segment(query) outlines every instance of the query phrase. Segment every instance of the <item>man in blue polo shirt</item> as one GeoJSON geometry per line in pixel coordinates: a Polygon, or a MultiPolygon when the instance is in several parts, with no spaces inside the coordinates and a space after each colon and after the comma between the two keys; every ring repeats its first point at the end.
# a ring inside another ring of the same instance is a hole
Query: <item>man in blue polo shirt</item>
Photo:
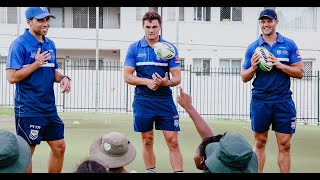
{"type": "Polygon", "coordinates": [[[177,48],[173,44],[169,43],[175,48],[176,54],[172,59],[167,60],[161,59],[157,60],[157,57],[153,49],[153,45],[158,42],[167,42],[159,34],[161,28],[162,20],[159,14],[155,12],[147,12],[142,19],[142,23],[145,35],[142,39],[130,45],[128,49],[124,64],[124,79],[126,83],[137,86],[135,88],[135,94],[133,103],[134,129],[135,132],[141,132],[143,144],[142,153],[147,172],[151,173],[156,172],[156,160],[153,148],[154,138],[153,126],[155,125],[155,130],[162,130],[165,139],[169,149],[170,162],[174,172],[183,172],[183,160],[178,141],[178,131],[180,131],[179,122],[179,116],[173,100],[171,87],[179,85],[181,81],[181,71],[177,48]],[[133,75],[134,71],[136,71],[136,75],[133,75]],[[170,78],[169,72],[173,76],[170,78]]]}
{"type": "MultiPolygon", "coordinates": [[[[56,18],[49,13],[47,8],[43,7],[30,7],[26,9],[25,14],[29,28],[26,29],[23,35],[19,36],[10,46],[6,65],[7,79],[10,84],[16,84],[15,101],[15,116],[16,130],[17,134],[23,137],[27,141],[33,154],[37,145],[43,141],[47,142],[51,149],[48,166],[48,173],[54,173],[61,172],[63,164],[65,151],[64,130],[64,124],[58,115],[55,103],[54,89],[53,88],[54,82],[60,83],[62,93],[69,93],[70,89],[70,78],[61,74],[57,69],[58,65],[56,59],[56,50],[54,42],[45,36],[50,26],[50,18],[56,18]]],[[[27,172],[32,173],[32,161],[27,172]]]]}
{"type": "Polygon", "coordinates": [[[290,172],[290,150],[291,146],[290,142],[296,128],[296,110],[295,105],[291,96],[290,83],[290,78],[302,78],[304,74],[304,68],[302,60],[300,56],[298,48],[294,41],[281,35],[280,33],[276,32],[276,27],[279,22],[276,12],[271,9],[266,9],[261,12],[258,20],[262,33],[256,41],[249,45],[245,53],[245,57],[241,74],[243,82],[248,82],[255,76],[253,82],[252,97],[250,107],[250,114],[252,130],[254,131],[255,145],[255,149],[258,159],[258,172],[263,172],[263,168],[266,160],[265,149],[267,143],[269,127],[272,125],[272,129],[275,133],[278,145],[278,163],[280,172],[290,172]],[[271,71],[262,71],[258,66],[258,61],[259,55],[254,53],[255,49],[260,46],[264,47],[272,54],[268,57],[268,61],[273,63],[271,71]]]}

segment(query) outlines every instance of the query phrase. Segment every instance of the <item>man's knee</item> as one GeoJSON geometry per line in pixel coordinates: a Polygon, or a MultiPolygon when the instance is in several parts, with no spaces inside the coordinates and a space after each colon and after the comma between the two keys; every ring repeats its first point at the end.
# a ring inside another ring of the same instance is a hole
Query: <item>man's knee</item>
{"type": "Polygon", "coordinates": [[[291,147],[291,142],[289,141],[280,141],[279,144],[279,151],[282,152],[289,152],[291,147]]]}
{"type": "Polygon", "coordinates": [[[260,149],[264,148],[266,145],[268,139],[267,138],[267,137],[262,136],[255,139],[255,148],[260,149]]]}
{"type": "Polygon", "coordinates": [[[170,149],[178,149],[179,147],[179,145],[178,138],[171,138],[167,140],[167,143],[170,149]]]}
{"type": "Polygon", "coordinates": [[[143,145],[148,146],[154,145],[153,144],[154,138],[152,137],[154,136],[145,136],[143,139],[143,145]]]}
{"type": "Polygon", "coordinates": [[[51,146],[52,152],[57,155],[63,155],[65,153],[66,145],[64,141],[60,141],[51,146]]]}

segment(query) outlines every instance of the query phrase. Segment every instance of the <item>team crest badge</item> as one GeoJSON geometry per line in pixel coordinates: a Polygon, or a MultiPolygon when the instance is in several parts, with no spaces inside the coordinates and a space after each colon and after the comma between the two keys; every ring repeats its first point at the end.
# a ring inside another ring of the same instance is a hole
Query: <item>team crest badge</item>
{"type": "Polygon", "coordinates": [[[179,120],[174,120],[174,126],[177,127],[179,126],[179,120]]]}
{"type": "Polygon", "coordinates": [[[38,136],[39,130],[37,130],[31,129],[29,136],[30,139],[34,140],[38,138],[38,136]]]}

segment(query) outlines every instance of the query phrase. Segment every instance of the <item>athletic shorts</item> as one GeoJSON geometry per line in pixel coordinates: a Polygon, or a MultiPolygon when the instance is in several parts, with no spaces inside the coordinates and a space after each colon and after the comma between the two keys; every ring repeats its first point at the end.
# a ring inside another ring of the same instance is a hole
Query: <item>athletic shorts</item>
{"type": "Polygon", "coordinates": [[[64,124],[60,117],[57,115],[53,115],[55,116],[35,117],[15,117],[16,129],[17,134],[21,136],[30,144],[36,145],[41,143],[41,141],[48,141],[59,140],[64,138],[64,124]]]}
{"type": "Polygon", "coordinates": [[[161,101],[150,100],[135,98],[132,105],[133,109],[134,121],[134,132],[146,132],[150,131],[154,129],[159,130],[176,131],[180,131],[179,122],[179,116],[175,105],[172,99],[165,100],[161,101]]]}
{"type": "Polygon", "coordinates": [[[265,132],[269,130],[270,125],[272,125],[272,130],[278,132],[288,134],[294,134],[296,129],[296,110],[295,105],[293,101],[288,101],[290,102],[275,103],[271,103],[251,102],[250,105],[250,110],[251,126],[253,131],[259,133],[265,132]]]}

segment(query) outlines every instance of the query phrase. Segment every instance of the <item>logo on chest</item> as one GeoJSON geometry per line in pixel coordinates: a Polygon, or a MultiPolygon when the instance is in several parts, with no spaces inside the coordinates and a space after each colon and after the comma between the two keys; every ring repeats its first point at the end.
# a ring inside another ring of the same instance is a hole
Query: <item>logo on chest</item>
{"type": "Polygon", "coordinates": [[[282,55],[280,54],[284,55],[288,55],[290,53],[286,50],[277,50],[276,53],[278,55],[282,55]]]}
{"type": "Polygon", "coordinates": [[[144,57],[146,57],[146,54],[144,53],[140,53],[136,56],[139,58],[144,57]]]}
{"type": "Polygon", "coordinates": [[[37,51],[31,51],[30,54],[30,58],[35,58],[36,52],[37,51]]]}

